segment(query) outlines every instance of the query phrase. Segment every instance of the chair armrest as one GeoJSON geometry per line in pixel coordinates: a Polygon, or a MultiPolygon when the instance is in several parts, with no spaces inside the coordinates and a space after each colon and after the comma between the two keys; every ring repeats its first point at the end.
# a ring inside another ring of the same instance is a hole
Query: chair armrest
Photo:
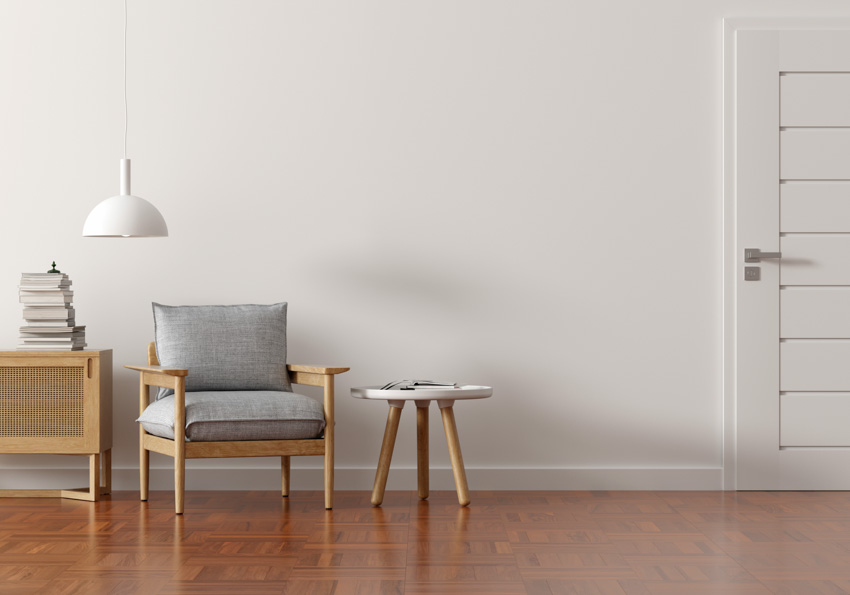
{"type": "Polygon", "coordinates": [[[188,370],[186,369],[167,368],[162,366],[139,366],[125,365],[124,367],[128,369],[155,374],[183,377],[188,376],[188,370]]]}
{"type": "MultiPolygon", "coordinates": [[[[351,368],[343,367],[326,367],[305,365],[291,364],[286,367],[291,372],[302,372],[331,375],[340,374],[349,371],[351,368]]],[[[125,368],[142,372],[148,372],[158,374],[163,374],[173,376],[188,376],[188,369],[167,368],[162,366],[142,366],[124,365],[125,368]]]]}
{"type": "Polygon", "coordinates": [[[286,369],[290,372],[302,372],[314,374],[334,375],[344,373],[351,369],[347,367],[327,367],[293,364],[289,364],[286,369]]]}

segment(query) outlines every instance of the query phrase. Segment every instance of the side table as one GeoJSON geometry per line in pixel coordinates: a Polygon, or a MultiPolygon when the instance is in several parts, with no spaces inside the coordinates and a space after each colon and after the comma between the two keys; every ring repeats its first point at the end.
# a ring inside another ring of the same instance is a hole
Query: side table
{"type": "Polygon", "coordinates": [[[111,492],[112,404],[112,349],[77,351],[0,351],[0,454],[62,454],[87,456],[89,460],[89,487],[78,490],[49,489],[29,490],[0,490],[0,497],[57,497],[93,501],[111,492]]]}
{"type": "Polygon", "coordinates": [[[417,408],[417,452],[418,494],[420,498],[427,499],[429,495],[429,448],[428,413],[431,400],[436,400],[439,406],[446,436],[459,503],[462,507],[468,505],[470,501],[467,482],[453,409],[455,400],[481,399],[492,396],[492,388],[485,386],[463,385],[455,388],[403,390],[399,389],[383,390],[378,386],[357,387],[351,389],[351,395],[356,398],[375,400],[386,400],[390,406],[378,464],[371,501],[374,506],[380,506],[383,500],[401,412],[407,401],[414,401],[417,408]]]}

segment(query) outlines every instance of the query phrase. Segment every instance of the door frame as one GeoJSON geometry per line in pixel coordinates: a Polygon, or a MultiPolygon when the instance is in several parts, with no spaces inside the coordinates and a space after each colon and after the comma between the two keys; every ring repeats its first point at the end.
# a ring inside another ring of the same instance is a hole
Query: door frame
{"type": "Polygon", "coordinates": [[[737,175],[736,130],[737,124],[736,101],[736,32],[747,30],[781,31],[786,30],[850,30],[850,17],[796,18],[737,17],[723,19],[723,78],[722,85],[723,151],[722,166],[723,188],[723,287],[722,390],[723,423],[722,434],[722,490],[737,490],[738,456],[738,446],[737,343],[737,288],[741,280],[740,251],[744,248],[737,246],[737,217],[739,205],[736,194],[737,175]]]}

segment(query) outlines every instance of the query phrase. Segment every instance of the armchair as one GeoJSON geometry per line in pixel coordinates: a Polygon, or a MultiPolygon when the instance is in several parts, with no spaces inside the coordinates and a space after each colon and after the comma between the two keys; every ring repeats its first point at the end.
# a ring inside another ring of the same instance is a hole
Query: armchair
{"type": "MultiPolygon", "coordinates": [[[[162,366],[155,342],[148,345],[146,366],[127,365],[126,368],[140,372],[140,500],[147,501],[149,492],[149,452],[156,452],[174,457],[175,507],[177,515],[184,512],[185,460],[195,458],[258,457],[281,456],[281,492],[283,497],[289,496],[291,456],[320,455],[324,457],[325,509],[333,508],[334,464],[334,375],[346,372],[350,368],[297,365],[286,365],[285,383],[323,387],[324,393],[322,405],[309,397],[286,391],[264,389],[240,391],[232,388],[212,389],[197,382],[187,391],[194,366],[162,366]],[[150,387],[160,387],[156,402],[150,403],[150,387]]],[[[162,332],[154,304],[158,339],[169,349],[167,334],[162,332]]],[[[219,345],[208,345],[209,351],[221,356],[219,345]]],[[[209,335],[210,324],[200,324],[200,332],[209,335]]],[[[247,367],[258,365],[249,353],[247,367]]],[[[236,308],[226,306],[190,307],[185,308],[236,308]]],[[[286,304],[282,304],[284,332],[286,304]]],[[[198,330],[198,325],[192,324],[190,333],[198,330]]],[[[260,334],[269,326],[264,322],[260,334]]],[[[205,371],[199,366],[201,376],[205,371]]]]}

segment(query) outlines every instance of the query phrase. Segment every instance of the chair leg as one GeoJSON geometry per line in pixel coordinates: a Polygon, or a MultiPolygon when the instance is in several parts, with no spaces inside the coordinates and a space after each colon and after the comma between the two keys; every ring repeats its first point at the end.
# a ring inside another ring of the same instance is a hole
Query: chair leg
{"type": "Polygon", "coordinates": [[[174,437],[175,507],[176,514],[182,515],[184,511],[185,473],[185,380],[182,376],[175,378],[174,395],[175,410],[174,421],[174,437]]]}
{"type": "MultiPolygon", "coordinates": [[[[139,424],[139,436],[140,478],[140,501],[147,501],[149,496],[149,451],[145,450],[144,441],[146,432],[143,427],[139,424]]],[[[150,388],[144,383],[144,374],[140,374],[140,395],[139,410],[141,415],[148,405],[150,388]]]]}
{"type": "Polygon", "coordinates": [[[324,479],[325,501],[325,506],[326,510],[331,510],[333,506],[334,474],[334,446],[332,436],[330,440],[326,437],[324,464],[324,479]]]}
{"type": "Polygon", "coordinates": [[[290,456],[282,456],[281,459],[282,492],[282,497],[288,497],[290,490],[290,456]]]}
{"type": "Polygon", "coordinates": [[[326,510],[331,510],[333,506],[334,474],[334,435],[335,431],[334,416],[334,379],[332,375],[324,377],[324,412],[326,425],[324,431],[325,450],[324,459],[324,476],[325,506],[326,510]]]}
{"type": "Polygon", "coordinates": [[[149,458],[150,460],[149,452],[141,445],[140,452],[140,501],[147,501],[149,497],[149,458]]]}
{"type": "Polygon", "coordinates": [[[179,455],[175,456],[174,461],[175,483],[175,512],[179,515],[183,514],[184,510],[185,476],[185,464],[184,449],[179,449],[179,455]]]}

